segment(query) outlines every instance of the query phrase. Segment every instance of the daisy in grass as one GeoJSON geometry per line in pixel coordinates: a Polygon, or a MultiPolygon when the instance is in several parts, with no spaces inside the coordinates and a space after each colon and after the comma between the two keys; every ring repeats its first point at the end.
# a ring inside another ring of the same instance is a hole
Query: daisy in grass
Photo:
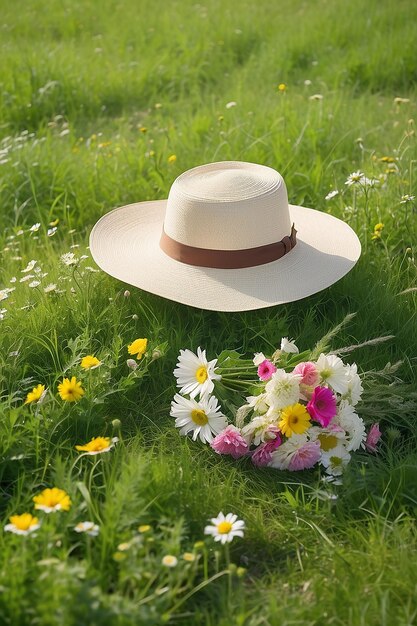
{"type": "Polygon", "coordinates": [[[162,559],[161,563],[166,567],[171,568],[175,568],[178,563],[178,558],[172,555],[165,555],[162,559]]]}
{"type": "Polygon", "coordinates": [[[82,445],[76,445],[75,447],[77,451],[84,452],[90,455],[95,455],[110,451],[114,446],[114,444],[118,441],[118,437],[97,437],[91,439],[91,441],[86,444],[82,445]]]}
{"type": "Polygon", "coordinates": [[[281,419],[278,425],[281,432],[287,437],[291,437],[295,434],[300,435],[304,433],[310,426],[310,420],[311,418],[304,405],[298,403],[293,404],[293,405],[285,407],[281,412],[281,419]]]}
{"type": "Polygon", "coordinates": [[[349,175],[346,181],[345,180],[345,185],[350,186],[358,184],[361,184],[364,177],[365,177],[364,173],[360,171],[356,171],[349,175]]]}
{"type": "Polygon", "coordinates": [[[47,513],[61,511],[68,511],[72,505],[69,495],[63,490],[55,487],[53,488],[46,488],[39,494],[33,497],[33,501],[35,502],[35,509],[41,510],[47,513]]]}
{"type": "Polygon", "coordinates": [[[341,443],[346,446],[346,433],[342,427],[332,423],[326,429],[318,426],[314,426],[309,429],[307,433],[311,441],[318,441],[320,445],[321,450],[327,452],[336,447],[341,443]]]}
{"type": "Polygon", "coordinates": [[[229,513],[225,516],[221,511],[217,517],[210,520],[212,524],[205,527],[204,534],[213,536],[214,540],[223,544],[231,542],[235,536],[242,537],[244,536],[245,523],[241,520],[237,520],[237,515],[229,513]]]}
{"type": "Polygon", "coordinates": [[[76,377],[74,375],[71,379],[67,378],[64,378],[62,383],[58,384],[58,392],[60,397],[65,401],[70,402],[74,402],[79,400],[83,396],[85,392],[82,387],[81,382],[77,381],[76,377]]]}
{"type": "Polygon", "coordinates": [[[326,452],[327,451],[322,451],[320,462],[326,468],[326,473],[335,476],[339,476],[343,473],[344,469],[349,462],[351,457],[350,453],[347,450],[341,443],[339,445],[326,452]]]}
{"type": "Polygon", "coordinates": [[[88,535],[93,537],[98,536],[100,530],[98,525],[93,522],[89,521],[83,521],[85,522],[80,522],[74,527],[74,531],[78,533],[84,533],[88,535]]]}
{"type": "Polygon", "coordinates": [[[213,380],[220,380],[222,377],[214,372],[217,361],[217,358],[208,362],[206,356],[206,351],[198,347],[196,354],[189,350],[180,350],[176,369],[174,371],[174,375],[177,379],[177,385],[180,389],[180,393],[188,394],[193,398],[200,394],[200,397],[213,391],[214,387],[213,380]]]}
{"type": "Polygon", "coordinates": [[[170,415],[176,418],[175,422],[175,426],[180,429],[180,435],[186,435],[192,432],[194,441],[199,437],[203,443],[211,443],[213,439],[213,435],[217,435],[226,428],[227,424],[226,418],[222,413],[216,397],[207,395],[202,397],[199,402],[192,398],[188,399],[176,393],[172,402],[170,415]]]}
{"type": "Polygon", "coordinates": [[[316,368],[322,382],[329,385],[338,393],[342,394],[347,393],[349,386],[349,381],[343,361],[338,357],[332,354],[326,355],[322,353],[316,363],[316,368]]]}
{"type": "Polygon", "coordinates": [[[27,535],[35,531],[40,528],[40,523],[38,518],[33,516],[29,513],[24,513],[20,515],[14,515],[9,518],[10,523],[5,525],[4,529],[5,531],[20,535],[27,535]]]}
{"type": "Polygon", "coordinates": [[[265,387],[266,397],[266,401],[269,406],[276,409],[280,409],[297,402],[299,398],[300,390],[300,382],[301,376],[293,373],[288,373],[283,369],[278,369],[273,375],[265,387]]]}
{"type": "Polygon", "coordinates": [[[84,357],[83,357],[81,361],[81,367],[84,369],[94,369],[101,365],[101,361],[96,357],[92,355],[88,355],[84,357]]]}
{"type": "Polygon", "coordinates": [[[35,387],[34,387],[32,391],[28,393],[25,401],[24,404],[36,403],[40,403],[44,398],[47,392],[45,388],[45,385],[40,384],[35,387]]]}
{"type": "Polygon", "coordinates": [[[131,355],[136,355],[137,360],[140,360],[145,353],[147,348],[147,344],[148,342],[147,338],[140,338],[135,340],[129,345],[128,346],[128,353],[131,355]]]}

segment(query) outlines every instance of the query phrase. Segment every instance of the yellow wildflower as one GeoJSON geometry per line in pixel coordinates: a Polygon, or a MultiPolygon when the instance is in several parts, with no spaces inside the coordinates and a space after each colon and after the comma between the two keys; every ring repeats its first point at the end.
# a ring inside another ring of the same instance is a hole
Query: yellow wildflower
{"type": "Polygon", "coordinates": [[[4,526],[5,531],[6,531],[21,535],[26,535],[36,530],[40,527],[39,519],[33,516],[29,513],[24,513],[20,515],[14,515],[9,518],[10,523],[4,526]]]}
{"type": "Polygon", "coordinates": [[[140,132],[142,133],[146,133],[148,129],[144,126],[140,126],[139,129],[140,132]]]}
{"type": "Polygon", "coordinates": [[[33,501],[35,502],[35,509],[42,510],[47,513],[55,512],[60,510],[67,511],[71,508],[71,501],[69,495],[63,490],[55,487],[51,489],[49,488],[44,490],[39,494],[33,497],[33,501]]]}
{"type": "Polygon", "coordinates": [[[146,351],[147,347],[147,342],[149,341],[145,338],[140,338],[135,340],[130,344],[128,346],[128,353],[132,355],[136,355],[137,359],[140,360],[146,351]]]}
{"type": "Polygon", "coordinates": [[[85,369],[92,369],[98,367],[101,363],[102,362],[98,360],[98,358],[92,355],[86,355],[81,361],[81,367],[85,369]]]}
{"type": "Polygon", "coordinates": [[[90,439],[92,440],[86,444],[82,445],[75,445],[76,450],[83,452],[86,452],[91,455],[94,455],[109,451],[114,445],[118,440],[117,436],[113,438],[107,437],[98,437],[90,439]]]}
{"type": "Polygon", "coordinates": [[[381,238],[382,231],[384,228],[384,224],[382,223],[377,223],[374,227],[374,231],[371,238],[373,240],[377,240],[381,238]]]}
{"type": "Polygon", "coordinates": [[[280,83],[278,86],[278,90],[282,93],[286,91],[287,89],[287,85],[284,83],[280,83]]]}
{"type": "Polygon", "coordinates": [[[62,383],[58,384],[58,392],[61,398],[62,399],[68,402],[74,402],[79,400],[83,396],[85,392],[81,385],[81,382],[77,381],[76,377],[74,375],[69,381],[69,378],[64,378],[62,383]]]}
{"type": "Polygon", "coordinates": [[[281,431],[285,436],[290,437],[294,434],[303,434],[310,426],[310,417],[304,405],[298,403],[291,405],[284,408],[281,413],[281,419],[278,425],[281,431]]]}
{"type": "Polygon", "coordinates": [[[151,530],[151,526],[146,524],[142,525],[141,524],[138,528],[138,532],[143,533],[149,532],[151,530]]]}
{"type": "Polygon", "coordinates": [[[45,391],[45,385],[40,384],[35,387],[34,387],[32,391],[28,393],[24,404],[28,404],[34,402],[38,402],[42,397],[45,391]]]}
{"type": "Polygon", "coordinates": [[[173,154],[168,157],[168,163],[171,164],[176,162],[177,158],[178,157],[174,154],[173,154]]]}

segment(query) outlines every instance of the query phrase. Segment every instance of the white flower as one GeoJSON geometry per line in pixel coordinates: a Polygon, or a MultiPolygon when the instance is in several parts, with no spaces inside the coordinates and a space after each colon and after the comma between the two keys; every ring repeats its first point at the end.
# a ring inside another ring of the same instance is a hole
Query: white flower
{"type": "Polygon", "coordinates": [[[348,384],[349,383],[344,364],[340,358],[334,355],[326,355],[322,353],[319,358],[316,364],[316,367],[322,381],[330,386],[338,393],[343,394],[348,392],[348,384]]]}
{"type": "Polygon", "coordinates": [[[412,202],[415,198],[415,196],[413,195],[406,194],[402,196],[401,199],[400,203],[403,204],[407,203],[408,202],[412,202]]]}
{"type": "Polygon", "coordinates": [[[261,352],[259,353],[255,353],[254,355],[253,362],[255,366],[258,366],[266,360],[266,359],[265,355],[261,352]]]}
{"type": "Polygon", "coordinates": [[[4,319],[5,317],[6,312],[7,314],[7,309],[3,309],[5,308],[1,309],[0,310],[0,321],[4,319]]]}
{"type": "Polygon", "coordinates": [[[357,366],[354,362],[354,364],[345,366],[345,370],[347,379],[347,383],[348,387],[346,392],[343,394],[342,398],[346,400],[354,406],[358,403],[361,397],[363,391],[363,387],[359,376],[357,372],[357,366]]]}
{"type": "Polygon", "coordinates": [[[27,275],[23,277],[18,281],[21,283],[31,280],[31,279],[36,277],[35,276],[34,274],[27,274],[27,275]]]}
{"type": "Polygon", "coordinates": [[[53,236],[56,232],[57,231],[57,227],[53,227],[49,229],[48,228],[47,235],[49,237],[53,236]]]}
{"type": "Polygon", "coordinates": [[[271,460],[269,466],[282,470],[287,470],[294,455],[302,446],[306,444],[308,440],[306,435],[300,435],[294,434],[277,448],[276,450],[272,452],[271,460]]]}
{"type": "Polygon", "coordinates": [[[192,431],[194,442],[198,436],[203,443],[211,443],[213,436],[218,434],[227,427],[227,419],[222,413],[216,397],[207,395],[201,397],[199,402],[191,398],[188,399],[176,393],[171,404],[171,410],[170,415],[176,418],[175,422],[175,426],[180,429],[180,435],[186,435],[192,431]]]}
{"type": "Polygon", "coordinates": [[[220,380],[222,376],[215,374],[214,369],[218,359],[207,362],[205,349],[203,352],[199,346],[197,349],[197,355],[188,349],[184,350],[180,350],[176,369],[174,371],[174,375],[177,379],[177,385],[180,389],[180,393],[187,394],[194,398],[198,395],[202,396],[211,393],[214,388],[213,380],[220,380]]]}
{"type": "Polygon", "coordinates": [[[11,283],[15,283],[17,280],[17,278],[16,277],[12,277],[9,282],[11,283]]]}
{"type": "Polygon", "coordinates": [[[26,268],[20,271],[23,273],[27,273],[31,271],[32,271],[35,266],[37,262],[36,260],[31,260],[28,264],[26,268]]]}
{"type": "Polygon", "coordinates": [[[279,409],[295,403],[299,400],[300,394],[299,383],[301,376],[297,374],[287,373],[282,369],[277,369],[277,370],[265,386],[266,397],[266,401],[271,408],[279,409]]]}
{"type": "Polygon", "coordinates": [[[255,396],[250,396],[245,398],[249,406],[252,407],[255,412],[259,414],[263,414],[267,412],[269,407],[266,401],[266,394],[265,393],[255,396]]]}
{"type": "Polygon", "coordinates": [[[360,184],[365,185],[363,186],[374,187],[378,184],[380,183],[379,179],[371,179],[365,176],[363,176],[360,181],[360,184]]]}
{"type": "Polygon", "coordinates": [[[15,289],[15,287],[11,288],[6,288],[2,290],[0,290],[0,301],[2,301],[8,298],[10,293],[12,293],[15,289]]]}
{"type": "Polygon", "coordinates": [[[224,544],[232,541],[235,536],[243,537],[244,535],[245,524],[242,520],[238,520],[236,514],[229,513],[225,516],[221,511],[217,517],[210,520],[213,525],[206,526],[204,530],[204,534],[213,536],[214,540],[224,544]]]}
{"type": "Polygon", "coordinates": [[[327,201],[333,198],[339,194],[339,191],[337,190],[332,190],[334,191],[330,191],[325,197],[326,202],[327,201]]]}
{"type": "Polygon", "coordinates": [[[309,97],[310,100],[323,100],[323,95],[321,94],[314,94],[309,97]]]}
{"type": "Polygon", "coordinates": [[[328,451],[336,447],[341,443],[345,446],[347,443],[345,430],[340,425],[336,424],[332,423],[326,428],[319,426],[313,426],[309,428],[306,434],[311,441],[319,441],[320,445],[322,451],[328,451]]]}
{"type": "Polygon", "coordinates": [[[33,224],[29,230],[31,231],[29,232],[37,232],[39,229],[41,225],[40,223],[36,223],[34,224],[33,224]]]}
{"type": "Polygon", "coordinates": [[[62,255],[61,255],[60,259],[61,263],[62,263],[67,266],[75,265],[79,262],[78,261],[77,257],[71,252],[69,252],[62,255]]]}
{"type": "Polygon", "coordinates": [[[350,186],[358,184],[361,184],[362,180],[365,176],[363,172],[359,171],[356,171],[349,175],[346,181],[345,180],[345,185],[350,186]]]}
{"type": "Polygon", "coordinates": [[[50,284],[43,288],[45,293],[49,293],[53,292],[57,290],[57,286],[58,285],[51,283],[50,284]]]}
{"type": "Polygon", "coordinates": [[[28,286],[31,288],[35,288],[39,286],[40,285],[40,281],[35,280],[35,281],[30,282],[28,286]]]}
{"type": "Polygon", "coordinates": [[[228,109],[235,107],[238,104],[234,101],[230,101],[232,102],[229,102],[225,105],[227,110],[228,109]]]}
{"type": "Polygon", "coordinates": [[[290,340],[286,337],[285,337],[281,339],[281,344],[280,348],[282,352],[289,353],[297,354],[299,353],[299,349],[298,348],[293,341],[294,340],[290,340]]]}
{"type": "Polygon", "coordinates": [[[342,400],[340,404],[337,416],[333,419],[333,423],[340,425],[347,432],[347,440],[348,442],[346,448],[349,451],[353,450],[354,451],[360,447],[364,447],[364,443],[366,439],[366,432],[363,420],[358,416],[353,407],[346,401],[342,400]]]}
{"type": "Polygon", "coordinates": [[[176,566],[178,563],[178,558],[172,555],[165,555],[162,559],[162,561],[161,561],[164,566],[172,568],[176,566]]]}
{"type": "Polygon", "coordinates": [[[268,433],[273,426],[277,432],[277,421],[278,417],[277,414],[269,415],[255,416],[242,430],[242,435],[246,440],[250,444],[258,445],[263,442],[267,441],[274,437],[268,436],[268,433]]]}
{"type": "Polygon", "coordinates": [[[343,472],[344,469],[349,462],[351,457],[350,453],[347,450],[342,444],[340,444],[328,451],[322,451],[320,462],[326,469],[326,473],[335,476],[340,476],[343,472]]]}
{"type": "Polygon", "coordinates": [[[90,521],[83,521],[85,522],[80,522],[74,527],[74,531],[78,533],[84,533],[90,536],[94,537],[98,535],[100,530],[98,525],[90,521]]]}

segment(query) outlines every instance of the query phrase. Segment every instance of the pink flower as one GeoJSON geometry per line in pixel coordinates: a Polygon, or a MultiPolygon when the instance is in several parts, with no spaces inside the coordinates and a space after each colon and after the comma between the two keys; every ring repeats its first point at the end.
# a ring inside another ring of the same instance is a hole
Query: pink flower
{"type": "Polygon", "coordinates": [[[258,446],[252,455],[252,462],[258,467],[267,466],[271,460],[271,456],[274,451],[278,448],[282,441],[279,434],[277,434],[276,438],[266,442],[258,446]]]}
{"type": "Polygon", "coordinates": [[[219,454],[231,455],[235,459],[243,456],[248,453],[248,445],[247,443],[241,434],[239,429],[232,425],[229,425],[214,438],[210,445],[219,454]]]}
{"type": "Polygon", "coordinates": [[[297,471],[312,468],[321,457],[320,441],[309,441],[296,450],[293,455],[288,466],[288,471],[297,471]]]}
{"type": "Polygon", "coordinates": [[[314,420],[320,423],[323,427],[327,427],[337,412],[336,398],[329,388],[317,386],[314,390],[311,398],[306,407],[308,412],[314,420]]]}
{"type": "Polygon", "coordinates": [[[277,370],[276,366],[270,361],[266,359],[258,366],[258,375],[260,379],[264,381],[268,381],[277,370]]]}
{"type": "Polygon", "coordinates": [[[302,377],[300,381],[301,385],[311,386],[315,386],[319,380],[319,376],[318,372],[314,363],[310,362],[302,362],[295,367],[293,371],[294,374],[298,374],[302,377]]]}
{"type": "Polygon", "coordinates": [[[365,445],[368,451],[373,452],[377,452],[377,445],[382,434],[379,428],[379,423],[374,423],[371,427],[366,438],[365,445]]]}

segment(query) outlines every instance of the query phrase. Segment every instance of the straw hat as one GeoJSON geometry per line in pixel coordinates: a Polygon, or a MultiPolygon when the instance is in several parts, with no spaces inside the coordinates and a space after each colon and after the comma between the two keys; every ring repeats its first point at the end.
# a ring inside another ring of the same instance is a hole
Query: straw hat
{"type": "Polygon", "coordinates": [[[102,216],[93,228],[90,237],[90,248],[93,258],[102,270],[121,281],[166,298],[203,309],[222,311],[240,311],[263,308],[304,298],[333,284],[352,268],[360,256],[361,245],[354,231],[343,221],[320,211],[288,204],[286,187],[282,176],[270,167],[245,162],[225,161],[200,166],[184,172],[173,183],[167,200],[141,202],[117,208],[102,216]]]}

